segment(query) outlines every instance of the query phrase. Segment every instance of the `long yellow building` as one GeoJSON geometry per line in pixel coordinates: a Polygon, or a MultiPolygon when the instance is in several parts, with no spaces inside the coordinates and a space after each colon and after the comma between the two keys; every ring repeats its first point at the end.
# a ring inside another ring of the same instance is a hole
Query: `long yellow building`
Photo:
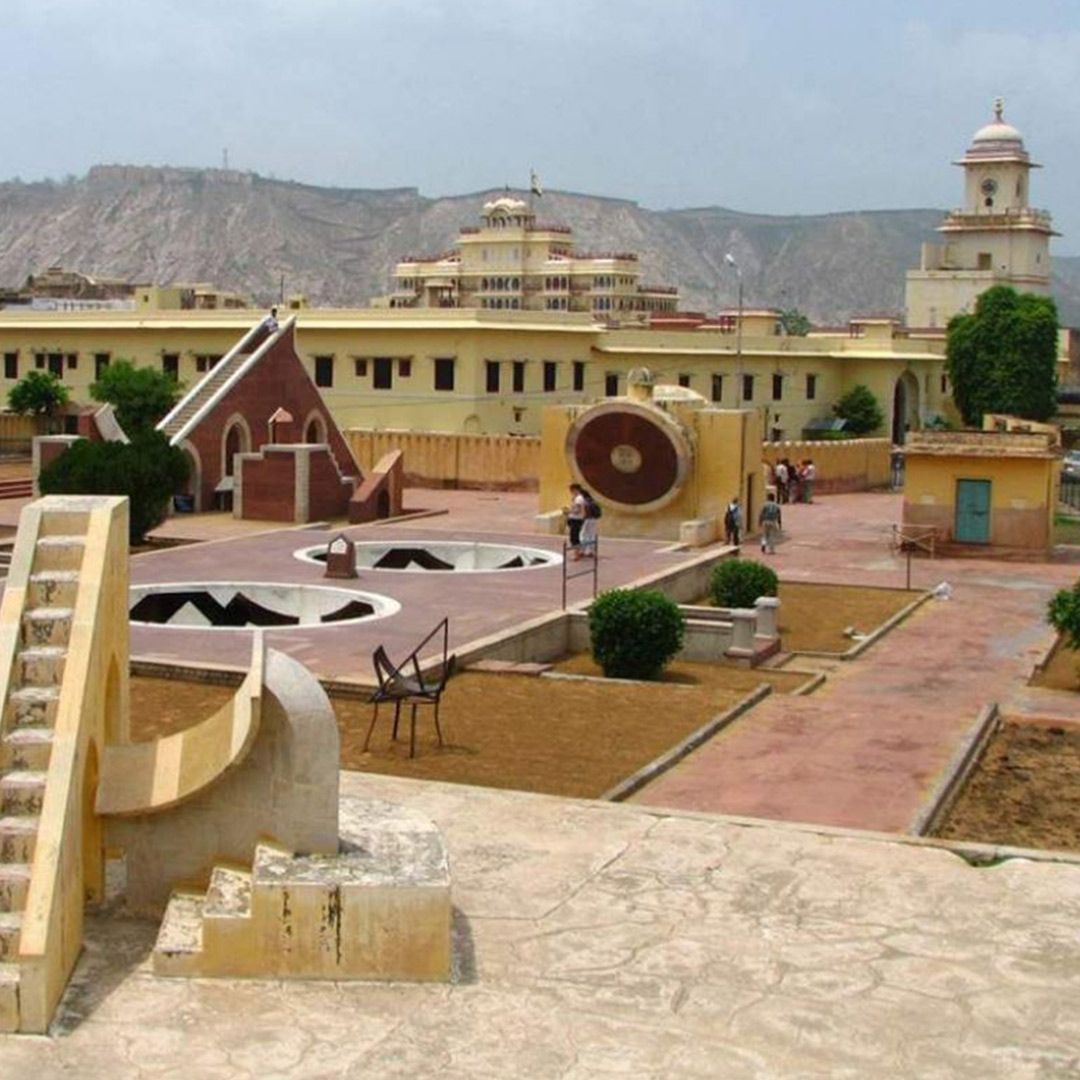
{"type": "MultiPolygon", "coordinates": [[[[298,312],[298,345],[309,372],[342,426],[510,434],[538,434],[544,405],[582,402],[623,393],[631,368],[649,367],[660,381],[680,384],[723,406],[760,408],[763,430],[772,438],[799,438],[806,428],[831,416],[832,405],[851,387],[863,383],[877,395],[894,438],[949,411],[948,389],[943,373],[943,344],[940,338],[911,336],[889,319],[854,320],[848,329],[799,337],[779,335],[774,313],[744,312],[742,334],[730,320],[721,328],[677,329],[609,328],[585,314],[472,309],[311,309],[298,312]]],[[[5,393],[30,369],[49,370],[61,378],[76,402],[90,401],[89,386],[107,363],[119,357],[162,370],[191,387],[262,314],[256,311],[141,311],[37,312],[0,309],[1,390],[5,393]]]]}

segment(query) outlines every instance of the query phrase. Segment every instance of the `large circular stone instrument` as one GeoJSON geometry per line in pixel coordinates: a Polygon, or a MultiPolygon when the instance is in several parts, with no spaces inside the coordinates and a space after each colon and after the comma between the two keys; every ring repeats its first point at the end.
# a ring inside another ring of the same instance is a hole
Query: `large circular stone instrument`
{"type": "Polygon", "coordinates": [[[575,479],[604,503],[624,512],[647,513],[661,508],[677,496],[690,473],[692,450],[689,440],[678,422],[656,407],[625,401],[601,403],[585,411],[572,424],[567,435],[566,449],[567,459],[575,479]]]}

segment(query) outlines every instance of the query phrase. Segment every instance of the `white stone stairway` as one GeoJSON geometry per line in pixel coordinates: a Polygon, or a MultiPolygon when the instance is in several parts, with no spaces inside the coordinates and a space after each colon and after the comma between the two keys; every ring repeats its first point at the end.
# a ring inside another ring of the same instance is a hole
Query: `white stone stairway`
{"type": "Polygon", "coordinates": [[[213,369],[196,384],[164,422],[161,428],[167,436],[171,438],[178,434],[184,427],[249,357],[249,353],[235,353],[216,364],[213,369]]]}
{"type": "Polygon", "coordinates": [[[440,834],[426,818],[391,804],[342,800],[342,849],[338,855],[295,855],[268,844],[257,846],[251,870],[228,866],[215,866],[205,893],[186,890],[172,893],[153,954],[153,968],[157,975],[199,977],[447,980],[450,973],[451,912],[448,859],[440,834]]]}
{"type": "Polygon", "coordinates": [[[19,945],[52,747],[54,727],[67,654],[79,571],[85,548],[85,536],[53,535],[37,539],[8,694],[0,719],[0,1032],[19,1029],[19,945]]]}

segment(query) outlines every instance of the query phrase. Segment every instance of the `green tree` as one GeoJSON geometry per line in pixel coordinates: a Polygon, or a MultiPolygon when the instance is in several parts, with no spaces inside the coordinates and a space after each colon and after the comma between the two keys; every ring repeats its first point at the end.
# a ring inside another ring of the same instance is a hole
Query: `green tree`
{"type": "Polygon", "coordinates": [[[806,336],[812,328],[812,324],[809,318],[796,308],[780,311],[779,321],[784,334],[791,336],[806,336]]]}
{"type": "Polygon", "coordinates": [[[136,366],[130,361],[121,359],[109,364],[89,389],[94,400],[113,405],[119,423],[128,434],[151,429],[172,409],[179,395],[181,387],[173,378],[153,368],[136,366]]]}
{"type": "Polygon", "coordinates": [[[589,626],[593,657],[607,677],[646,680],[658,679],[667,663],[678,653],[683,641],[685,621],[676,603],[659,591],[616,589],[602,593],[591,605],[589,611],[589,626]]]}
{"type": "Polygon", "coordinates": [[[1059,590],[1051,599],[1048,606],[1048,619],[1051,624],[1062,636],[1067,647],[1074,650],[1080,648],[1080,580],[1070,589],[1059,590]]]}
{"type": "Polygon", "coordinates": [[[164,519],[171,496],[181,489],[187,478],[189,466],[185,453],[171,445],[162,433],[146,429],[132,433],[131,443],[79,440],[43,469],[38,480],[42,494],[96,494],[127,495],[130,500],[130,541],[139,544],[147,533],[164,519]]]}
{"type": "Polygon", "coordinates": [[[874,395],[865,385],[859,384],[843,395],[833,407],[833,411],[836,416],[847,421],[847,430],[855,435],[865,435],[877,431],[884,423],[884,415],[874,395]]]}
{"type": "Polygon", "coordinates": [[[1056,369],[1058,318],[1056,306],[1051,298],[1019,292],[1005,285],[990,288],[978,297],[974,313],[954,316],[948,324],[946,350],[946,372],[952,385],[953,398],[966,425],[979,426],[985,413],[999,412],[1040,421],[1049,419],[1056,411],[1056,369]]]}
{"type": "Polygon", "coordinates": [[[68,391],[61,381],[54,375],[47,372],[31,370],[10,390],[8,398],[9,406],[15,413],[52,417],[66,405],[69,399],[68,391]]]}

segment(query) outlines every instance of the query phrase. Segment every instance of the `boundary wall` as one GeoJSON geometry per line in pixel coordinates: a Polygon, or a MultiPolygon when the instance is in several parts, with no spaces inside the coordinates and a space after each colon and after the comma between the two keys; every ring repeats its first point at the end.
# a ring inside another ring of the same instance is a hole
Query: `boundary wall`
{"type": "Polygon", "coordinates": [[[839,440],[763,442],[762,447],[763,462],[772,465],[784,457],[794,462],[812,458],[817,471],[815,494],[861,491],[891,486],[891,441],[885,438],[839,440]]]}

